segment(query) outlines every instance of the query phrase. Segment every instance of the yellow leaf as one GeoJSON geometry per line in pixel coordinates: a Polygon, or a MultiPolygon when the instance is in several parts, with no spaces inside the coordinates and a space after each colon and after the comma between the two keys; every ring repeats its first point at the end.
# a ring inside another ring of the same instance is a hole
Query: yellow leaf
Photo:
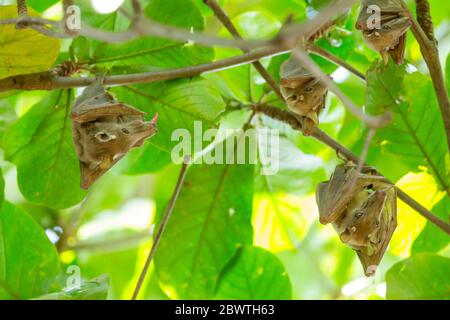
{"type": "MultiPolygon", "coordinates": [[[[16,29],[14,24],[0,25],[0,79],[11,76],[46,71],[52,66],[58,56],[60,49],[60,43],[59,39],[51,38],[30,29],[16,29]]],[[[0,19],[11,19],[17,17],[17,10],[15,5],[0,6],[0,19]]],[[[31,16],[38,16],[37,12],[29,7],[27,12],[31,16]]]]}
{"type": "Polygon", "coordinates": [[[277,252],[294,249],[296,244],[301,238],[304,235],[307,223],[305,216],[301,211],[300,200],[296,195],[277,193],[279,194],[260,194],[255,196],[254,201],[253,219],[254,237],[254,244],[267,249],[273,252],[277,252]]]}
{"type": "MultiPolygon", "coordinates": [[[[426,223],[426,219],[419,214],[402,201],[398,200],[398,225],[390,244],[390,252],[395,255],[405,258],[409,256],[410,249],[413,243],[424,227],[426,223]]],[[[438,190],[438,187],[433,177],[424,171],[420,173],[409,173],[403,177],[397,182],[397,186],[423,206],[429,210],[438,202],[441,200],[445,193],[438,190]]]]}

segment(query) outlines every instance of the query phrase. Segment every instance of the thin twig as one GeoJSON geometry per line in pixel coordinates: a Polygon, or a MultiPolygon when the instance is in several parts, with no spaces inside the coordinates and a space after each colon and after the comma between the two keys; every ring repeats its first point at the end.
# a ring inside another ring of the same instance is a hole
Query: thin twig
{"type": "Polygon", "coordinates": [[[366,78],[364,74],[346,62],[334,55],[320,47],[316,45],[311,43],[306,46],[307,51],[311,52],[324,58],[333,63],[346,69],[352,73],[360,79],[366,82],[366,78]]]}
{"type": "MultiPolygon", "coordinates": [[[[431,33],[429,29],[432,25],[431,16],[429,12],[418,12],[423,24],[425,20],[424,28],[429,31],[426,33],[419,23],[414,18],[405,3],[402,0],[402,5],[407,12],[412,23],[411,30],[419,44],[422,55],[428,67],[439,104],[440,109],[444,124],[449,151],[450,149],[450,102],[448,93],[445,82],[444,75],[440,62],[438,49],[436,45],[436,41],[434,38],[430,39],[431,33]]],[[[429,4],[424,6],[420,6],[416,9],[429,10],[429,4]]]]}
{"type": "MultiPolygon", "coordinates": [[[[233,24],[231,20],[228,16],[223,10],[220,5],[216,0],[204,0],[204,3],[212,9],[215,15],[221,22],[224,26],[230,33],[234,37],[238,39],[242,39],[242,38],[238,31],[233,24]]],[[[272,89],[281,100],[284,101],[284,99],[281,93],[279,85],[275,81],[269,73],[259,61],[255,61],[252,63],[255,68],[265,80],[266,82],[272,89]]],[[[248,52],[248,50],[243,50],[243,52],[248,52]]]]}
{"type": "MultiPolygon", "coordinates": [[[[450,235],[450,224],[440,219],[400,189],[397,187],[397,197],[429,221],[445,232],[450,235]]],[[[302,125],[297,118],[292,112],[262,104],[263,105],[258,105],[250,106],[256,111],[264,114],[267,116],[285,123],[291,126],[295,130],[302,131],[302,125]]],[[[313,127],[311,136],[328,146],[344,157],[348,160],[356,163],[360,162],[358,157],[348,149],[335,140],[317,127],[313,127]]],[[[386,179],[386,182],[393,184],[390,180],[386,179]]],[[[382,173],[378,172],[379,175],[383,176],[382,173]]]]}
{"type": "Polygon", "coordinates": [[[328,75],[323,72],[320,68],[307,54],[303,49],[296,47],[292,52],[293,56],[298,59],[305,68],[315,75],[314,76],[327,86],[342,102],[345,107],[356,117],[365,123],[372,128],[378,128],[382,127],[386,125],[391,121],[392,115],[388,112],[380,116],[375,116],[367,115],[346,96],[333,81],[328,75]]]}
{"type": "Polygon", "coordinates": [[[159,226],[158,230],[152,245],[151,250],[147,258],[144,266],[140,275],[134,291],[132,296],[132,300],[136,300],[137,297],[144,281],[152,260],[161,239],[163,233],[168,222],[178,197],[186,175],[188,165],[190,160],[189,157],[186,157],[183,162],[177,182],[173,194],[166,211],[159,226]]]}

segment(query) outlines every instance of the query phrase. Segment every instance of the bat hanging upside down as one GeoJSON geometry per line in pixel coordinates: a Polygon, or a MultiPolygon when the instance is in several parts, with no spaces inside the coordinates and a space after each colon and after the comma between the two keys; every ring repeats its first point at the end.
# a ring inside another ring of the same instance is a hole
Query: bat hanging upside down
{"type": "Polygon", "coordinates": [[[81,95],[75,101],[71,115],[73,139],[80,164],[81,188],[86,189],[125,155],[131,148],[141,146],[146,139],[155,135],[157,131],[156,127],[157,113],[150,122],[144,120],[145,113],[129,105],[117,101],[104,87],[101,80],[98,80],[85,89],[81,95]]]}

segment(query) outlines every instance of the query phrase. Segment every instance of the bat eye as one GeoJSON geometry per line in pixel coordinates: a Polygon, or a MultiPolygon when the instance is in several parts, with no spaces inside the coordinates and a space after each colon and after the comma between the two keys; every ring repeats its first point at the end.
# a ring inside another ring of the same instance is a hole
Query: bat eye
{"type": "Polygon", "coordinates": [[[385,24],[386,25],[384,25],[381,27],[385,30],[389,30],[392,28],[390,26],[385,24]]]}
{"type": "Polygon", "coordinates": [[[355,217],[359,219],[360,218],[362,217],[363,213],[362,211],[358,211],[355,213],[355,217]]]}
{"type": "Polygon", "coordinates": [[[110,135],[104,132],[97,132],[99,133],[95,134],[95,138],[101,142],[107,142],[116,138],[114,135],[110,135]]]}
{"type": "Polygon", "coordinates": [[[308,92],[312,92],[313,90],[313,88],[311,87],[306,87],[305,91],[308,92]]]}
{"type": "Polygon", "coordinates": [[[124,128],[122,128],[121,131],[125,134],[129,134],[130,132],[128,129],[124,128]]]}

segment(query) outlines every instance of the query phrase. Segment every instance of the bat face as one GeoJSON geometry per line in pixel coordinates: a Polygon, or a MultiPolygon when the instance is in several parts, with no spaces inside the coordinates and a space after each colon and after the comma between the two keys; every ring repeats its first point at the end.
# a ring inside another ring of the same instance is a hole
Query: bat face
{"type": "Polygon", "coordinates": [[[406,17],[402,17],[390,21],[382,25],[382,29],[367,30],[363,31],[364,38],[368,45],[372,48],[377,51],[381,51],[385,49],[390,49],[394,47],[398,44],[400,38],[406,31],[411,25],[410,19],[406,17]]]}
{"type": "Polygon", "coordinates": [[[314,77],[300,65],[298,61],[291,57],[281,66],[281,84],[280,89],[289,109],[297,115],[304,117],[303,126],[303,131],[305,135],[309,135],[311,132],[313,127],[318,125],[319,121],[318,117],[321,109],[325,107],[325,99],[328,91],[326,86],[314,77]]]}
{"type": "Polygon", "coordinates": [[[355,27],[363,32],[363,37],[367,45],[374,50],[380,52],[386,65],[389,53],[393,58],[397,65],[403,63],[403,59],[405,47],[406,32],[412,23],[409,18],[405,15],[405,11],[400,2],[393,0],[368,0],[363,2],[362,8],[355,27]],[[380,8],[380,28],[369,27],[368,23],[371,18],[371,14],[367,7],[374,4],[380,8]]]}
{"type": "Polygon", "coordinates": [[[151,122],[144,121],[144,113],[128,105],[119,102],[100,85],[95,82],[92,86],[88,87],[76,101],[72,113],[73,138],[80,163],[81,187],[86,190],[97,179],[108,170],[132,148],[141,146],[146,139],[157,133],[156,125],[157,114],[151,122]]]}
{"type": "Polygon", "coordinates": [[[281,88],[282,93],[290,110],[300,115],[306,116],[310,116],[314,117],[315,122],[318,123],[317,115],[317,111],[323,106],[324,101],[324,97],[327,92],[327,87],[323,85],[320,81],[316,80],[312,80],[301,86],[293,89],[289,88],[281,88]],[[309,114],[312,111],[316,111],[315,113],[309,114]]]}
{"type": "Polygon", "coordinates": [[[340,220],[335,223],[339,225],[336,229],[340,230],[340,239],[349,246],[354,249],[360,250],[364,247],[374,244],[375,246],[378,242],[378,235],[380,228],[380,219],[387,196],[385,191],[380,190],[374,191],[369,194],[366,190],[362,190],[355,198],[351,200],[345,213],[340,220]]]}

